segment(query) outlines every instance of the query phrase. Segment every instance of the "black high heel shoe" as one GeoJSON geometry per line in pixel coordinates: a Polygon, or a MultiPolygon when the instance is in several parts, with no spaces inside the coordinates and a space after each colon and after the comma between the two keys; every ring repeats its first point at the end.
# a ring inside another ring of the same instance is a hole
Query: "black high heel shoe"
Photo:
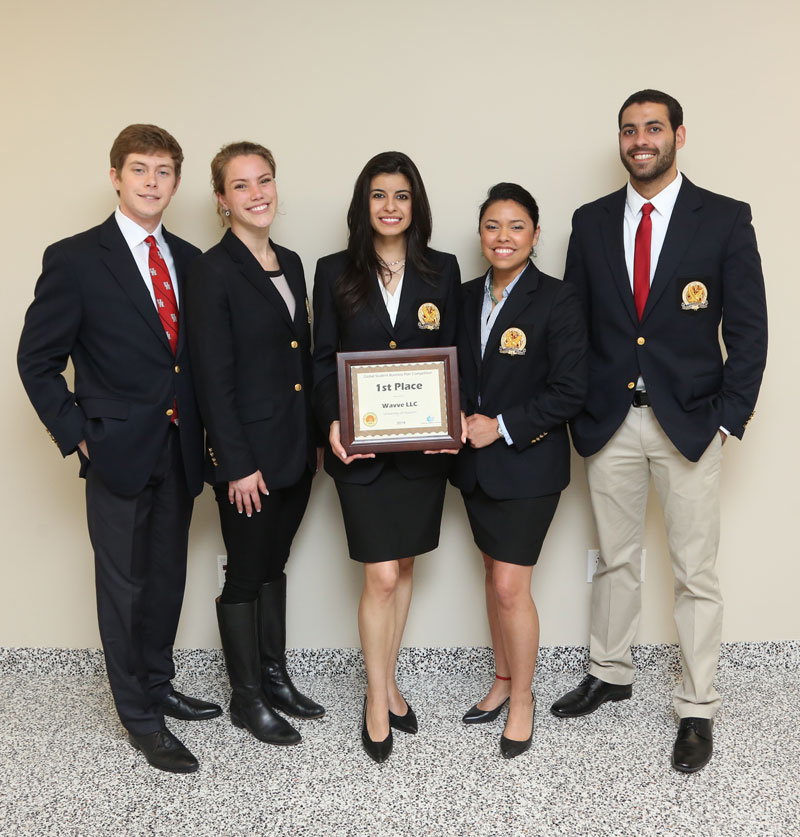
{"type": "Polygon", "coordinates": [[[493,721],[498,717],[502,710],[508,703],[510,699],[507,697],[501,704],[494,709],[490,710],[483,710],[478,707],[477,703],[466,712],[462,718],[463,723],[468,725],[489,723],[493,721]]]}
{"type": "Polygon", "coordinates": [[[501,734],[500,748],[503,758],[508,759],[514,758],[520,755],[529,749],[532,743],[535,710],[536,706],[536,701],[535,696],[532,692],[531,734],[527,739],[522,741],[510,739],[501,734]]]}
{"type": "Polygon", "coordinates": [[[390,727],[398,731],[409,734],[416,734],[418,731],[418,720],[411,706],[407,702],[407,712],[402,716],[398,716],[389,709],[389,721],[390,727]]]}
{"type": "Polygon", "coordinates": [[[377,763],[383,763],[388,759],[392,751],[393,741],[391,726],[387,737],[381,741],[374,741],[370,738],[367,726],[366,714],[367,702],[367,697],[365,696],[363,705],[362,726],[361,735],[363,747],[369,756],[377,763]]]}

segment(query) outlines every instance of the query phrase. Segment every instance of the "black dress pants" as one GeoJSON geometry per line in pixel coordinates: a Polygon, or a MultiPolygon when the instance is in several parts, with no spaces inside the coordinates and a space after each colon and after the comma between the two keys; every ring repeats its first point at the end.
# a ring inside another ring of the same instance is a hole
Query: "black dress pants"
{"type": "Polygon", "coordinates": [[[255,600],[262,584],[280,579],[287,562],[292,542],[301,522],[309,500],[312,478],[311,472],[306,470],[298,482],[288,487],[270,490],[269,494],[261,497],[262,512],[253,512],[251,517],[239,512],[228,500],[228,483],[219,483],[214,486],[220,517],[221,529],[227,553],[226,580],[220,600],[222,604],[237,604],[255,600]]]}
{"type": "Polygon", "coordinates": [[[86,496],[89,533],[95,555],[95,573],[99,627],[111,689],[119,716],[126,729],[136,736],[152,733],[165,725],[160,705],[172,687],[170,681],[175,674],[172,652],[184,594],[188,537],[193,501],[187,489],[177,428],[171,427],[156,467],[143,491],[135,497],[123,497],[111,492],[89,462],[86,474],[86,496]]]}

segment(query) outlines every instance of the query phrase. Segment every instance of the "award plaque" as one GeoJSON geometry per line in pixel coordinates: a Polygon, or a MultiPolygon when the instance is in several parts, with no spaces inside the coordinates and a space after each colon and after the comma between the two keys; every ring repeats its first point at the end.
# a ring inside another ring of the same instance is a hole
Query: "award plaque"
{"type": "Polygon", "coordinates": [[[461,449],[461,426],[456,347],[337,353],[341,443],[347,454],[452,449],[461,449]]]}

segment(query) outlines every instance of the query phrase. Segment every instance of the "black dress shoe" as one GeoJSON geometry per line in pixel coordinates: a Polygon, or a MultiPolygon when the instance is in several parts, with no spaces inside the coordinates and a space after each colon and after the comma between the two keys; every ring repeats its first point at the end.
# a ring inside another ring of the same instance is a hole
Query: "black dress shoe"
{"type": "Polygon", "coordinates": [[[398,716],[389,709],[389,723],[391,728],[409,734],[416,734],[418,731],[418,720],[412,708],[407,703],[407,712],[402,716],[398,716]]]}
{"type": "Polygon", "coordinates": [[[509,701],[507,697],[501,704],[494,709],[490,710],[483,710],[478,707],[477,703],[466,712],[462,718],[463,724],[482,724],[491,722],[495,720],[509,701]]]}
{"type": "Polygon", "coordinates": [[[161,770],[174,773],[191,773],[197,771],[199,766],[198,761],[184,745],[167,728],[153,733],[138,736],[128,733],[129,740],[133,747],[142,752],[150,765],[161,770]]]}
{"type": "Polygon", "coordinates": [[[702,769],[710,761],[713,751],[713,738],[712,734],[713,720],[709,719],[688,717],[681,719],[678,732],[673,750],[672,765],[676,770],[686,773],[693,773],[702,769]]]}
{"type": "Polygon", "coordinates": [[[608,701],[619,701],[629,699],[632,694],[632,686],[607,683],[591,675],[586,675],[577,688],[569,692],[551,705],[551,713],[558,717],[577,717],[586,715],[595,711],[599,706],[608,701]]]}
{"type": "Polygon", "coordinates": [[[386,738],[381,741],[373,741],[368,734],[366,715],[367,699],[365,695],[363,709],[361,737],[363,746],[368,755],[377,763],[385,762],[389,757],[391,753],[393,745],[393,739],[391,727],[386,738]]]}
{"type": "Polygon", "coordinates": [[[521,741],[507,738],[505,735],[501,735],[500,744],[500,748],[503,758],[510,759],[517,757],[528,750],[532,743],[533,729],[536,703],[534,695],[531,696],[533,700],[531,718],[531,734],[527,739],[521,741]]]}
{"type": "Polygon", "coordinates": [[[185,695],[177,691],[173,691],[162,700],[161,708],[164,715],[177,719],[187,721],[206,720],[220,716],[222,712],[220,705],[185,695]]]}

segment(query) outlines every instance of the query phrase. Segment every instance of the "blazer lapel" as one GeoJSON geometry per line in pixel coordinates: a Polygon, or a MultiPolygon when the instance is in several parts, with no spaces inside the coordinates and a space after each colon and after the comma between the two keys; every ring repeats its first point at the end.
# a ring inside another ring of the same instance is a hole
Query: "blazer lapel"
{"type": "MultiPolygon", "coordinates": [[[[307,305],[307,289],[301,273],[295,269],[294,261],[289,256],[289,251],[279,245],[272,243],[282,271],[295,301],[294,319],[292,324],[296,331],[302,331],[304,323],[310,322],[310,314],[307,305]]],[[[288,314],[285,303],[281,297],[281,303],[288,314]]]]}
{"type": "Polygon", "coordinates": [[[112,214],[102,225],[100,235],[100,243],[104,250],[103,261],[128,297],[167,350],[172,351],[154,304],[131,252],[112,214]]]}
{"type": "Polygon", "coordinates": [[[480,322],[484,289],[485,277],[484,282],[476,283],[469,288],[469,295],[464,302],[464,314],[467,326],[466,333],[476,368],[479,369],[482,361],[480,350],[480,336],[481,322],[480,322]]]}
{"type": "Polygon", "coordinates": [[[639,319],[635,307],[631,283],[625,259],[624,242],[624,218],[626,198],[626,186],[609,196],[605,204],[605,216],[601,221],[601,232],[607,259],[613,279],[624,306],[634,323],[638,323],[639,319]]]}
{"type": "MultiPolygon", "coordinates": [[[[395,331],[393,327],[385,304],[378,286],[378,278],[374,275],[370,280],[368,295],[368,306],[376,318],[391,337],[395,337],[395,331]]],[[[397,322],[399,321],[399,313],[397,322]]]]}
{"type": "Polygon", "coordinates": [[[529,305],[531,296],[538,288],[539,280],[539,271],[530,261],[500,311],[490,332],[481,368],[481,392],[485,391],[484,380],[495,353],[499,351],[499,345],[501,336],[506,329],[514,325],[522,311],[529,305]]]}
{"type": "Polygon", "coordinates": [[[674,275],[700,223],[699,209],[703,206],[701,193],[688,179],[684,177],[670,220],[642,317],[643,322],[655,306],[674,275]]]}
{"type": "MultiPolygon", "coordinates": [[[[237,265],[245,279],[279,312],[289,326],[293,326],[288,309],[282,297],[271,281],[265,275],[262,267],[243,242],[239,239],[228,228],[221,242],[223,246],[237,265]]],[[[286,276],[285,266],[278,259],[280,266],[286,276]]]]}
{"type": "Polygon", "coordinates": [[[407,263],[405,270],[395,326],[398,330],[411,316],[418,320],[415,304],[419,299],[425,296],[425,288],[432,290],[431,286],[426,284],[416,271],[411,263],[407,263]]]}
{"type": "Polygon", "coordinates": [[[503,305],[491,329],[486,347],[486,351],[494,350],[499,345],[500,337],[505,330],[513,325],[520,314],[529,303],[529,296],[537,289],[539,282],[539,273],[537,268],[529,261],[527,266],[523,272],[514,288],[503,305]]]}

